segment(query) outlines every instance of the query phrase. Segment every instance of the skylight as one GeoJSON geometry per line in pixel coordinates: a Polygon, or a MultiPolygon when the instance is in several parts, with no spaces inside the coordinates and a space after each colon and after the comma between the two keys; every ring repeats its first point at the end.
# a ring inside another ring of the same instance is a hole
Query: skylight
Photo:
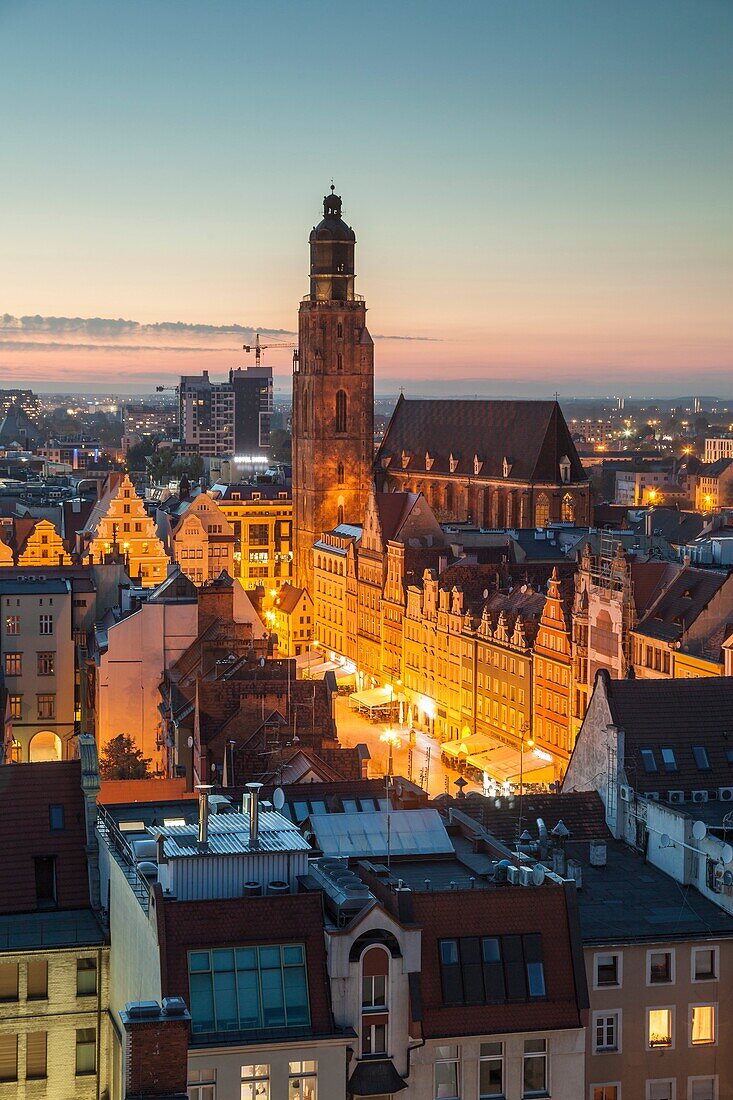
{"type": "Polygon", "coordinates": [[[705,746],[697,745],[693,745],[692,748],[693,756],[698,769],[703,770],[710,770],[711,766],[707,750],[705,746]]]}
{"type": "Polygon", "coordinates": [[[642,748],[640,753],[645,770],[649,773],[653,773],[657,771],[657,765],[653,750],[648,748],[642,748]]]}
{"type": "Polygon", "coordinates": [[[660,751],[664,768],[668,772],[679,771],[674,751],[671,747],[661,747],[660,751]]]}

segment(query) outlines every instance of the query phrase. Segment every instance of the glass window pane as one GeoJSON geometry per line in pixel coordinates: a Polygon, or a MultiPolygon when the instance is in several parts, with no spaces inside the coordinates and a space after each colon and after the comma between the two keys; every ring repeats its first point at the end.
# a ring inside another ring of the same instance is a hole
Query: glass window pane
{"type": "Polygon", "coordinates": [[[435,1065],[435,1092],[436,1100],[446,1100],[458,1097],[458,1065],[457,1061],[437,1061],[435,1065]]]}
{"type": "Polygon", "coordinates": [[[695,978],[699,980],[715,978],[715,949],[699,949],[695,951],[695,978]]]}
{"type": "Polygon", "coordinates": [[[234,952],[231,950],[215,950],[212,952],[213,962],[213,970],[218,971],[233,970],[234,966],[234,952]]]}
{"type": "Polygon", "coordinates": [[[499,962],[501,957],[500,952],[499,939],[484,937],[482,940],[482,957],[484,962],[499,962]]]}
{"type": "Polygon", "coordinates": [[[263,1021],[265,1027],[284,1026],[286,1021],[285,1017],[284,998],[282,984],[282,970],[278,967],[277,969],[261,970],[260,974],[262,997],[263,1021]]]}
{"type": "Polygon", "coordinates": [[[191,952],[189,958],[189,970],[192,972],[198,972],[210,970],[210,958],[208,952],[191,952]]]}
{"type": "Polygon", "coordinates": [[[544,1055],[525,1055],[524,1059],[523,1074],[523,1086],[525,1094],[530,1094],[544,1091],[546,1087],[546,1059],[544,1055]]]}
{"type": "Polygon", "coordinates": [[[714,1006],[710,1005],[694,1006],[691,1011],[692,1016],[691,1025],[691,1041],[693,1045],[709,1044],[715,1042],[715,1025],[714,1006]]]}
{"type": "Polygon", "coordinates": [[[239,1026],[235,980],[235,974],[233,970],[219,971],[214,974],[214,987],[217,1030],[236,1030],[239,1026]]]}
{"type": "Polygon", "coordinates": [[[259,964],[261,969],[276,968],[280,968],[281,963],[280,946],[274,947],[263,947],[259,949],[259,964]]]}
{"type": "Polygon", "coordinates": [[[503,1064],[500,1058],[484,1059],[479,1063],[479,1091],[481,1100],[491,1097],[499,1097],[503,1095],[503,1064]]]}
{"type": "Polygon", "coordinates": [[[236,949],[236,964],[238,969],[255,970],[257,967],[257,958],[256,949],[252,948],[236,949]]]}
{"type": "Polygon", "coordinates": [[[215,1030],[214,1017],[214,1004],[211,974],[190,974],[189,981],[191,1004],[192,1026],[193,1031],[205,1032],[215,1030]]]}
{"type": "Polygon", "coordinates": [[[456,940],[442,940],[440,944],[441,962],[445,965],[454,965],[458,963],[458,944],[456,940]]]}
{"type": "Polygon", "coordinates": [[[648,1016],[648,1041],[650,1046],[655,1047],[666,1047],[671,1046],[672,1037],[671,1026],[671,1011],[668,1009],[650,1009],[648,1016]]]}
{"type": "Polygon", "coordinates": [[[283,946],[283,961],[285,965],[299,964],[303,964],[303,948],[299,945],[283,946]]]}
{"type": "Polygon", "coordinates": [[[543,964],[541,962],[527,963],[527,973],[529,992],[530,997],[540,997],[545,996],[545,985],[543,964]]]}
{"type": "Polygon", "coordinates": [[[288,968],[283,973],[287,1019],[288,1025],[309,1023],[309,1010],[305,970],[301,968],[288,968]]]}
{"type": "Polygon", "coordinates": [[[239,1028],[244,1029],[257,1028],[261,1027],[261,1015],[258,974],[253,970],[238,970],[237,975],[237,987],[239,1006],[239,1028]]]}

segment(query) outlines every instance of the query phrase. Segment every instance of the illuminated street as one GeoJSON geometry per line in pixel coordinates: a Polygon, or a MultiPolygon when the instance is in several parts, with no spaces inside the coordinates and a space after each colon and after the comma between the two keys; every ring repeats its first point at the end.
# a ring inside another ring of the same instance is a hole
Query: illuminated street
{"type": "MultiPolygon", "coordinates": [[[[411,778],[413,782],[426,788],[432,797],[446,792],[446,783],[451,793],[456,794],[455,780],[459,778],[459,773],[444,766],[441,760],[439,741],[421,731],[416,731],[416,743],[412,748],[411,771],[410,766],[410,749],[407,727],[400,731],[399,726],[393,726],[399,741],[392,749],[393,774],[411,778]],[[428,770],[428,749],[430,753],[428,770]],[[424,774],[427,770],[427,784],[424,774]]],[[[339,741],[345,748],[361,743],[367,743],[371,756],[368,773],[372,779],[386,775],[389,763],[389,745],[381,739],[388,727],[385,723],[371,723],[362,716],[349,708],[348,698],[339,696],[336,700],[336,718],[339,741]]],[[[469,780],[465,792],[481,790],[479,784],[469,780]]]]}

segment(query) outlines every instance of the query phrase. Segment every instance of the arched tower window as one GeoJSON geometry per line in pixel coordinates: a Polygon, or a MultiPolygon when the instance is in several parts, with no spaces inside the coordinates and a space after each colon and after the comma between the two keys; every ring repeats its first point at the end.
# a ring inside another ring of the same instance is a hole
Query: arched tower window
{"type": "Polygon", "coordinates": [[[448,483],[445,488],[445,509],[449,512],[453,510],[454,497],[453,484],[448,483]]]}
{"type": "Polygon", "coordinates": [[[337,372],[342,374],[343,370],[343,357],[341,353],[337,353],[337,372]]]}
{"type": "Polygon", "coordinates": [[[390,960],[389,951],[382,946],[371,946],[364,953],[361,960],[361,1037],[362,1055],[385,1054],[388,1048],[389,1020],[389,1002],[388,995],[390,960]]]}
{"type": "Polygon", "coordinates": [[[337,509],[337,523],[340,527],[344,522],[344,506],[340,503],[337,509]]]}
{"type": "Polygon", "coordinates": [[[550,519],[550,504],[548,496],[544,493],[540,493],[537,498],[535,509],[535,526],[538,528],[547,526],[550,519]]]}
{"type": "Polygon", "coordinates": [[[336,395],[335,406],[335,429],[337,433],[342,434],[346,433],[347,429],[347,396],[345,391],[339,390],[336,395]]]}
{"type": "Polygon", "coordinates": [[[575,506],[572,494],[568,493],[562,497],[561,514],[562,522],[575,523],[575,506]]]}
{"type": "Polygon", "coordinates": [[[337,338],[343,338],[343,324],[340,322],[338,322],[337,327],[337,338]]]}
{"type": "Polygon", "coordinates": [[[301,411],[302,427],[303,432],[308,432],[308,415],[309,393],[309,387],[305,386],[303,391],[301,411]]]}
{"type": "Polygon", "coordinates": [[[339,463],[337,467],[337,485],[344,485],[344,463],[339,463]]]}

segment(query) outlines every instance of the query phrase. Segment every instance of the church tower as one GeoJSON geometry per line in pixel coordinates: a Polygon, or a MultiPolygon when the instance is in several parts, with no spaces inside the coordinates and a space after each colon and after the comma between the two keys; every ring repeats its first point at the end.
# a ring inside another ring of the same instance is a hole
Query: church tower
{"type": "Polygon", "coordinates": [[[372,475],[373,453],[374,356],[372,339],[366,327],[366,303],[354,290],[355,233],[341,218],[342,201],[331,186],[331,193],[324,198],[324,218],[310,233],[310,293],[302,300],[299,313],[299,348],[294,359],[292,432],[293,436],[293,537],[295,553],[295,584],[312,590],[312,547],[322,533],[343,522],[361,524],[372,475]]]}

